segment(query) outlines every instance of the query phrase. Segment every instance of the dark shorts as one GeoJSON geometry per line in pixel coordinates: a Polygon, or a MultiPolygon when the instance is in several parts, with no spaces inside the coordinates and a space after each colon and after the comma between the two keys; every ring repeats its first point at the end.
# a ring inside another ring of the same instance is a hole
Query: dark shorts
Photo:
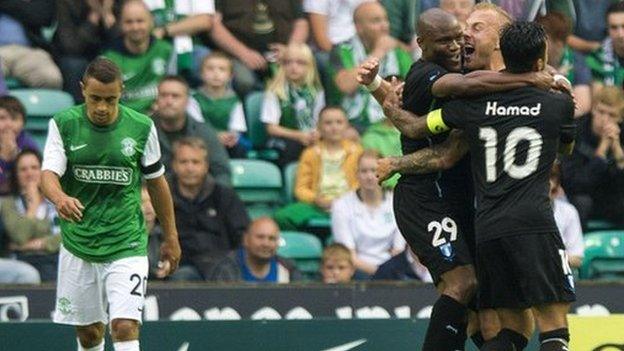
{"type": "Polygon", "coordinates": [[[476,268],[479,284],[478,293],[479,309],[500,308],[523,309],[542,304],[550,303],[575,301],[575,292],[572,272],[568,264],[567,257],[563,243],[558,232],[548,234],[533,234],[510,236],[482,242],[477,244],[476,268]]]}
{"type": "Polygon", "coordinates": [[[464,231],[453,214],[454,212],[440,195],[434,182],[426,181],[419,185],[399,182],[394,191],[394,211],[398,227],[410,247],[417,255],[422,264],[427,267],[436,285],[441,281],[441,275],[459,266],[468,265],[473,263],[470,252],[466,244],[464,231]]]}

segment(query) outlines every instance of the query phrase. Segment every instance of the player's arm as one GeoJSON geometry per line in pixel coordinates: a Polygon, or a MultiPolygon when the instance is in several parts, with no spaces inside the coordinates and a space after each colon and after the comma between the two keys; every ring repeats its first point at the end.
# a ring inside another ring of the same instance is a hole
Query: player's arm
{"type": "Polygon", "coordinates": [[[425,117],[420,117],[409,111],[402,109],[400,99],[396,91],[397,86],[397,82],[393,80],[392,89],[387,93],[383,104],[383,108],[385,116],[390,119],[397,129],[404,135],[410,138],[417,139],[421,139],[431,135],[442,133],[452,129],[445,124],[442,115],[442,109],[432,111],[425,117]]]}
{"type": "Polygon", "coordinates": [[[469,152],[469,146],[463,132],[458,130],[453,130],[444,142],[428,148],[422,149],[410,154],[398,157],[391,157],[380,159],[378,164],[377,173],[378,180],[381,182],[389,178],[396,173],[407,174],[420,174],[449,169],[469,152]]]}
{"type": "Polygon", "coordinates": [[[161,155],[156,128],[152,123],[140,162],[140,167],[143,177],[146,181],[147,188],[155,211],[163,232],[162,242],[160,249],[160,256],[159,269],[157,273],[158,278],[162,278],[172,273],[177,269],[181,254],[177,230],[175,224],[175,219],[173,202],[170,189],[164,175],[165,171],[164,167],[160,159],[161,155]]]}
{"type": "Polygon", "coordinates": [[[164,175],[161,175],[155,178],[147,179],[147,188],[155,211],[163,232],[162,242],[160,251],[161,255],[161,261],[166,265],[160,268],[163,270],[161,274],[165,276],[174,272],[178,265],[181,255],[181,251],[178,239],[178,233],[175,224],[175,218],[172,198],[169,187],[164,175]]]}
{"type": "Polygon", "coordinates": [[[436,80],[432,87],[432,94],[437,97],[462,97],[475,96],[511,90],[527,86],[535,86],[547,90],[551,88],[554,81],[552,75],[546,71],[532,72],[520,74],[514,74],[503,72],[480,70],[464,75],[457,73],[449,73],[442,76],[436,80]]]}
{"type": "Polygon", "coordinates": [[[371,94],[380,105],[384,102],[387,93],[392,87],[391,83],[383,79],[378,75],[379,69],[379,60],[375,57],[370,57],[357,68],[357,82],[367,88],[371,94]]]}
{"type": "Polygon", "coordinates": [[[71,197],[64,192],[60,183],[60,179],[66,171],[67,165],[67,159],[62,139],[54,118],[49,123],[45,147],[42,168],[41,185],[44,196],[50,200],[55,206],[60,217],[65,220],[70,221],[80,221],[82,217],[82,211],[84,207],[78,199],[71,197]]]}

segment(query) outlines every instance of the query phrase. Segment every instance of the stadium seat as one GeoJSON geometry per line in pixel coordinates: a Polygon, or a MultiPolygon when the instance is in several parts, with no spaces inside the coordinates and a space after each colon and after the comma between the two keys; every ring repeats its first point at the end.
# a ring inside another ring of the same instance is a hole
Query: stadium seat
{"type": "Polygon", "coordinates": [[[589,232],[607,230],[612,230],[617,228],[616,224],[606,220],[594,219],[592,220],[588,220],[587,225],[587,231],[589,232]]]}
{"type": "Polygon", "coordinates": [[[248,135],[251,140],[253,149],[249,152],[248,157],[256,159],[275,160],[279,157],[275,150],[266,149],[267,136],[264,124],[260,121],[260,117],[264,95],[264,92],[252,92],[245,99],[244,107],[248,129],[248,135]]]}
{"type": "Polygon", "coordinates": [[[580,270],[580,278],[585,279],[601,279],[624,278],[624,231],[614,231],[599,231],[586,234],[584,238],[585,243],[585,247],[583,263],[580,270]]]}
{"type": "Polygon", "coordinates": [[[285,167],[284,172],[284,184],[285,198],[287,203],[291,203],[295,201],[294,194],[294,190],[296,179],[296,175],[298,164],[298,162],[292,162],[285,167]]]}
{"type": "Polygon", "coordinates": [[[5,82],[7,89],[11,90],[13,89],[22,88],[23,86],[21,82],[17,79],[13,77],[5,77],[5,82]]]}
{"type": "Polygon", "coordinates": [[[280,246],[277,253],[281,256],[294,260],[299,270],[308,278],[313,278],[317,276],[319,270],[320,260],[322,253],[322,243],[317,237],[309,233],[290,231],[281,232],[280,246]]]}
{"type": "Polygon", "coordinates": [[[43,89],[16,89],[10,91],[10,95],[15,96],[24,105],[27,114],[26,129],[33,132],[40,131],[47,131],[49,119],[57,113],[74,105],[74,101],[71,95],[65,92],[59,90],[43,89]]]}
{"type": "Polygon", "coordinates": [[[279,168],[273,164],[269,162],[261,160],[235,159],[231,159],[230,164],[232,172],[232,184],[243,202],[247,204],[282,204],[282,180],[279,168]]]}

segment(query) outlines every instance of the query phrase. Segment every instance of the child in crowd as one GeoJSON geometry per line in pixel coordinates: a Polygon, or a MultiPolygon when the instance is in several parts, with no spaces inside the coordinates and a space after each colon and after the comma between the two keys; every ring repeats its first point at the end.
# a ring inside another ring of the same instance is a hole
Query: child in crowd
{"type": "Polygon", "coordinates": [[[355,268],[351,252],[347,247],[339,243],[334,243],[329,245],[324,249],[321,260],[321,265],[320,269],[323,283],[329,284],[333,284],[350,283],[355,272],[355,268]]]}
{"type": "Polygon", "coordinates": [[[233,65],[231,59],[221,52],[212,52],[204,58],[201,68],[201,76],[204,84],[194,94],[189,106],[189,114],[196,118],[201,115],[200,121],[209,123],[216,129],[220,141],[227,150],[231,158],[245,158],[251,145],[249,140],[242,135],[247,129],[243,107],[241,101],[231,88],[231,83],[233,76],[233,65]]]}
{"type": "Polygon", "coordinates": [[[345,138],[345,132],[349,126],[346,114],[340,107],[329,106],[322,109],[319,115],[318,130],[320,137],[320,142],[306,148],[301,155],[296,177],[294,194],[298,201],[279,210],[275,213],[275,219],[282,230],[295,230],[304,227],[310,219],[326,218],[334,200],[349,191],[358,188],[357,171],[357,164],[362,151],[361,146],[345,138]]]}
{"type": "Polygon", "coordinates": [[[309,47],[304,44],[291,44],[285,50],[283,60],[274,78],[269,84],[265,94],[260,119],[265,125],[269,139],[266,147],[277,150],[279,154],[278,165],[284,166],[291,162],[296,161],[304,148],[313,144],[317,141],[319,136],[315,128],[319,112],[325,105],[324,92],[320,82],[313,55],[309,47]]]}

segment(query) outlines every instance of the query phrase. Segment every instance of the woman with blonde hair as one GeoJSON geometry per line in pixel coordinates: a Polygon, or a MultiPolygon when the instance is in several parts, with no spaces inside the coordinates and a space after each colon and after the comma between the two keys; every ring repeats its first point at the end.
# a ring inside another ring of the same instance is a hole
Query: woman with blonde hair
{"type": "Polygon", "coordinates": [[[318,139],[318,133],[316,127],[319,112],[325,105],[324,93],[311,49],[306,44],[290,44],[285,50],[282,61],[273,80],[269,83],[265,94],[260,119],[265,124],[267,133],[269,136],[268,147],[277,150],[279,154],[278,165],[283,166],[297,160],[304,147],[314,144],[318,139]]]}

